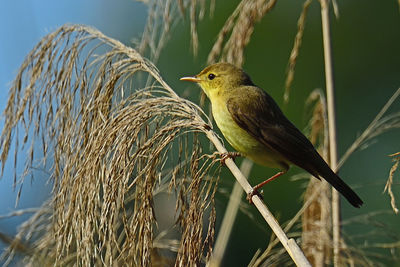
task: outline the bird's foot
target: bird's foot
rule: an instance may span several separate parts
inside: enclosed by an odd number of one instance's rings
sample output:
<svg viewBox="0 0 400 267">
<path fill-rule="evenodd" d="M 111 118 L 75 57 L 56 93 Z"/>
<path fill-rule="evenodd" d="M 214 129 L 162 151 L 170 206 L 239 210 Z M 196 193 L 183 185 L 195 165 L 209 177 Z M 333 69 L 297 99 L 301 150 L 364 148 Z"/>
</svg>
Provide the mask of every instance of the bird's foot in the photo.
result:
<svg viewBox="0 0 400 267">
<path fill-rule="evenodd" d="M 254 187 L 253 187 L 251 191 L 248 193 L 246 198 L 249 202 L 249 204 L 253 204 L 252 198 L 255 194 L 256 195 L 262 200 L 263 200 L 263 196 L 258 190 L 258 188 Z"/>
<path fill-rule="evenodd" d="M 253 204 L 252 200 L 252 196 L 257 195 L 262 199 L 263 199 L 263 196 L 257 191 L 261 188 L 268 183 L 277 178 L 287 172 L 285 171 L 287 170 L 279 172 L 268 179 L 260 183 L 253 187 L 251 191 L 247 194 L 247 199 L 251 205 L 252 204 Z"/>
<path fill-rule="evenodd" d="M 222 166 L 225 166 L 225 163 L 226 159 L 230 158 L 235 161 L 235 158 L 240 156 L 242 155 L 238 152 L 225 152 L 220 154 L 221 158 L 220 161 Z"/>
</svg>

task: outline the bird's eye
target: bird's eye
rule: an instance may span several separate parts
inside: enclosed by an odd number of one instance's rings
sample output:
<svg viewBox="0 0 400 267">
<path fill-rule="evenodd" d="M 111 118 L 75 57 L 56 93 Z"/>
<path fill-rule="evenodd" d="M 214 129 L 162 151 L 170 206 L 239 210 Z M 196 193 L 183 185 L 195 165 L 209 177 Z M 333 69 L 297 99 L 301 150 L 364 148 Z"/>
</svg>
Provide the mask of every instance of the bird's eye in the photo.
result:
<svg viewBox="0 0 400 267">
<path fill-rule="evenodd" d="M 216 77 L 215 74 L 211 73 L 208 75 L 208 79 L 211 80 L 212 80 Z"/>
</svg>

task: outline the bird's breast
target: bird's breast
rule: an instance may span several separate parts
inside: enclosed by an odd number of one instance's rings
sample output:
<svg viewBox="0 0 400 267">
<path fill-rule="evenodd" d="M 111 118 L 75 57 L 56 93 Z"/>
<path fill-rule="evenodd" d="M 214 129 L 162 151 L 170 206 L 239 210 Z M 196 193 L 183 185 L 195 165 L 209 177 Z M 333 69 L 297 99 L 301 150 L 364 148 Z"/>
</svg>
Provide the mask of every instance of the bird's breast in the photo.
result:
<svg viewBox="0 0 400 267">
<path fill-rule="evenodd" d="M 224 101 L 220 101 L 212 101 L 212 110 L 213 116 L 218 127 L 221 131 L 224 136 L 231 145 L 235 149 L 242 154 L 257 163 L 263 165 L 273 167 L 282 168 L 287 165 L 282 165 L 282 157 L 275 152 L 270 150 L 265 146 L 258 141 L 246 131 L 239 126 L 233 119 L 229 111 L 228 110 Z"/>
</svg>

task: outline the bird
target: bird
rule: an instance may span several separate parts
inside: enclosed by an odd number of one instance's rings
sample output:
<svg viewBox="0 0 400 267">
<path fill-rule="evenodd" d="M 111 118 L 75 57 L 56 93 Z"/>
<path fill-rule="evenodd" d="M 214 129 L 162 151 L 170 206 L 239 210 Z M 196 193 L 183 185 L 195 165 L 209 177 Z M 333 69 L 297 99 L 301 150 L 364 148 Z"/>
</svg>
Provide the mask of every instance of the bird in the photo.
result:
<svg viewBox="0 0 400 267">
<path fill-rule="evenodd" d="M 250 200 L 254 194 L 259 194 L 258 190 L 267 183 L 286 173 L 291 165 L 295 165 L 303 169 L 318 179 L 323 178 L 345 197 L 352 206 L 360 208 L 364 202 L 329 166 L 316 150 L 311 142 L 305 136 L 283 113 L 272 97 L 262 89 L 254 84 L 248 74 L 243 70 L 229 63 L 222 62 L 211 65 L 203 69 L 198 75 L 179 78 L 180 80 L 193 82 L 199 85 L 211 102 L 212 115 L 218 127 L 226 139 L 237 152 L 227 155 L 233 158 L 239 155 L 246 157 L 258 164 L 280 170 L 274 176 L 255 186 L 248 196 Z"/>
</svg>

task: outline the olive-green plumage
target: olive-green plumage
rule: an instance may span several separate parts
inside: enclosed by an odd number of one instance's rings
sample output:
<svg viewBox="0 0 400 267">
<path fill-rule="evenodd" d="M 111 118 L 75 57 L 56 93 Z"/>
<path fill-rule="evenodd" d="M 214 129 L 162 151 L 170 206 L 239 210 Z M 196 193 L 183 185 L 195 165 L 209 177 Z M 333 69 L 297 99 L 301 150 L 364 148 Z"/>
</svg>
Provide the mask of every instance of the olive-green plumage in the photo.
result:
<svg viewBox="0 0 400 267">
<path fill-rule="evenodd" d="M 356 193 L 337 176 L 314 148 L 310 141 L 287 119 L 273 99 L 262 89 L 254 85 L 249 76 L 241 69 L 227 63 L 217 63 L 206 68 L 194 77 L 184 77 L 180 79 L 198 83 L 210 100 L 212 107 L 212 113 L 217 125 L 230 144 L 239 152 L 259 164 L 287 171 L 290 165 L 294 164 L 304 169 L 317 178 L 324 178 L 333 186 L 355 207 L 360 207 L 363 203 Z"/>
</svg>

